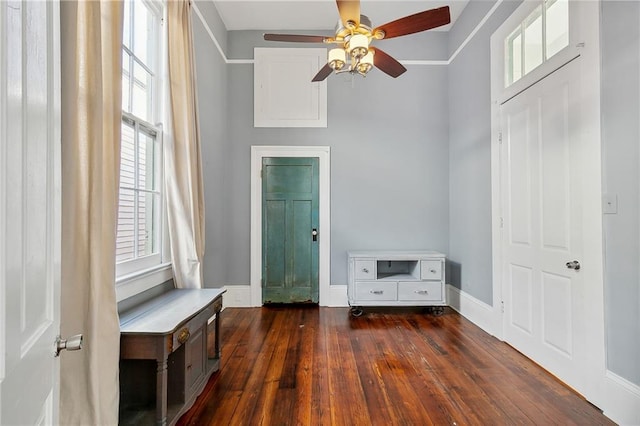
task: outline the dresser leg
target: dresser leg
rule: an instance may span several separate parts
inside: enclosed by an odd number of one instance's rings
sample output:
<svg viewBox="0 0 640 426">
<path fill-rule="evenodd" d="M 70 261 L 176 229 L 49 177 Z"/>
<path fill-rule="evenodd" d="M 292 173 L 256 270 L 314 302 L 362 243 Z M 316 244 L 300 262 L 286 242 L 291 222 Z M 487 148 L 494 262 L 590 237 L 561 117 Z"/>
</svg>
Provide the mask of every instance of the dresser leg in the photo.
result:
<svg viewBox="0 0 640 426">
<path fill-rule="evenodd" d="M 157 424 L 163 426 L 167 424 L 167 403 L 168 381 L 168 357 L 163 358 L 165 359 L 157 361 L 156 395 L 156 420 Z"/>
<path fill-rule="evenodd" d="M 215 357 L 219 360 L 221 356 L 220 345 L 220 317 L 221 311 L 216 312 L 215 325 Z"/>
</svg>

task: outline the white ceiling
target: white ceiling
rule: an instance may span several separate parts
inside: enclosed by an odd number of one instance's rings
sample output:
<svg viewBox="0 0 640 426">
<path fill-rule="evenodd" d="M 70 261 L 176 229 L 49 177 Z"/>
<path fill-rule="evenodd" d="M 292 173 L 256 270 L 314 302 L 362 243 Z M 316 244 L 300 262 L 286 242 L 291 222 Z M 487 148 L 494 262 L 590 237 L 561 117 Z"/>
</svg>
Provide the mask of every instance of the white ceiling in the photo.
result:
<svg viewBox="0 0 640 426">
<path fill-rule="evenodd" d="M 213 0 L 228 30 L 333 30 L 339 18 L 335 0 Z M 459 16 L 469 0 L 361 0 L 361 14 L 368 16 L 375 27 L 402 17 L 426 10 L 449 5 L 452 23 L 436 30 L 448 30 Z"/>
</svg>

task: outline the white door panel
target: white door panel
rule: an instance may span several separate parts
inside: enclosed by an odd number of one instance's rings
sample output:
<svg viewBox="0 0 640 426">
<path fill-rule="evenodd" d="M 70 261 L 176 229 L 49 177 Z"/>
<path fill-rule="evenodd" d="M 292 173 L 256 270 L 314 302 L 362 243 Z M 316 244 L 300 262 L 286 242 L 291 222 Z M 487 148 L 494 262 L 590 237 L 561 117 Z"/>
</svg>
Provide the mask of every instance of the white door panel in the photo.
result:
<svg viewBox="0 0 640 426">
<path fill-rule="evenodd" d="M 500 111 L 503 140 L 503 188 L 504 236 L 503 297 L 505 301 L 505 340 L 564 381 L 580 390 L 584 381 L 586 334 L 584 329 L 586 310 L 581 302 L 584 298 L 582 271 L 567 269 L 566 262 L 581 259 L 582 195 L 580 156 L 579 59 L 576 59 L 503 104 Z"/>
<path fill-rule="evenodd" d="M 3 65 L 0 75 L 0 127 L 1 131 L 0 164 L 0 313 L 2 328 L 0 337 L 0 424 L 57 424 L 59 362 L 53 356 L 55 339 L 59 331 L 60 243 L 60 117 L 58 24 L 59 20 L 58 2 L 29 1 L 0 2 L 0 61 Z"/>
<path fill-rule="evenodd" d="M 510 280 L 512 284 L 511 291 L 511 297 L 508 305 L 511 306 L 511 325 L 517 328 L 522 332 L 530 335 L 534 332 L 532 325 L 533 321 L 532 317 L 533 313 L 532 306 L 533 306 L 532 295 L 532 270 L 531 268 L 510 264 Z"/>
</svg>

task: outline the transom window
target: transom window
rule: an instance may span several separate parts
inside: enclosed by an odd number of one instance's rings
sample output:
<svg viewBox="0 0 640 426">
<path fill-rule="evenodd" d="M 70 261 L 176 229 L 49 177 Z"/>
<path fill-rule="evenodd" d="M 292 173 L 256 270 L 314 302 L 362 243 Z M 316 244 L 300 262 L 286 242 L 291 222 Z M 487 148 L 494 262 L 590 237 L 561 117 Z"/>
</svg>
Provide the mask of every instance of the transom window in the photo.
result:
<svg viewBox="0 0 640 426">
<path fill-rule="evenodd" d="M 534 9 L 509 35 L 505 41 L 505 87 L 509 86 L 548 60 L 569 45 L 569 0 L 547 0 Z"/>
<path fill-rule="evenodd" d="M 125 1 L 122 55 L 122 107 L 121 156 L 118 219 L 116 246 L 117 276 L 123 276 L 161 264 L 162 232 L 162 126 L 158 102 L 161 98 L 157 73 L 160 55 L 160 29 L 162 12 L 157 3 L 139 0 L 135 1 Z"/>
</svg>

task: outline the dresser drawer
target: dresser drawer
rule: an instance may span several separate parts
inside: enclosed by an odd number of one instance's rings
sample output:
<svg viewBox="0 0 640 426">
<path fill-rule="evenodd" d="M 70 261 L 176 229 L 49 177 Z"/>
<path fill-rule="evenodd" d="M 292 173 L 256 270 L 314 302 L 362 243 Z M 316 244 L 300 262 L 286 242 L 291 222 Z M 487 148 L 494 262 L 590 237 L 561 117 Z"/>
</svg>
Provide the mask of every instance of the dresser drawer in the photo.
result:
<svg viewBox="0 0 640 426">
<path fill-rule="evenodd" d="M 412 301 L 416 300 L 425 301 L 439 301 L 443 300 L 442 285 L 440 281 L 426 281 L 422 282 L 398 282 L 398 300 L 403 301 Z"/>
<path fill-rule="evenodd" d="M 443 262 L 440 260 L 421 260 L 421 280 L 442 280 L 442 266 Z"/>
<path fill-rule="evenodd" d="M 174 351 L 183 344 L 190 340 L 207 322 L 212 317 L 216 314 L 216 306 L 210 305 L 204 309 L 194 317 L 184 324 L 178 327 L 177 331 L 172 335 L 172 351 Z"/>
<path fill-rule="evenodd" d="M 375 260 L 355 260 L 355 280 L 375 280 Z"/>
<path fill-rule="evenodd" d="M 373 301 L 377 300 L 384 301 L 392 301 L 397 300 L 397 282 L 356 282 L 356 300 L 361 301 Z"/>
</svg>

